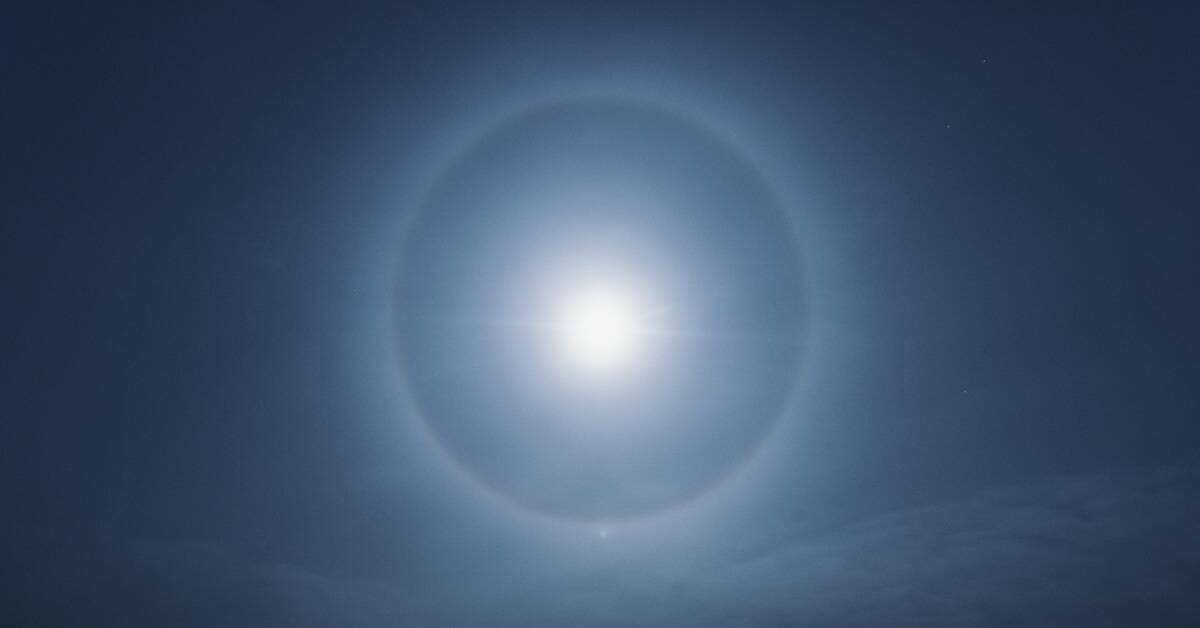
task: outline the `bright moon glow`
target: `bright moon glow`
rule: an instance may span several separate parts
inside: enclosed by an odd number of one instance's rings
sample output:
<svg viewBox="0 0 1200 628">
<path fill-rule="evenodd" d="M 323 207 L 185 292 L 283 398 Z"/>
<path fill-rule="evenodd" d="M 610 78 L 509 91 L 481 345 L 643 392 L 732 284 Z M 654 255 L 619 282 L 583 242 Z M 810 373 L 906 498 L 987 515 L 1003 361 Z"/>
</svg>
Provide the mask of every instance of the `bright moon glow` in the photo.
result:
<svg viewBox="0 0 1200 628">
<path fill-rule="evenodd" d="M 800 256 L 789 209 L 757 167 L 721 136 L 721 129 L 658 104 L 567 95 L 502 120 L 468 145 L 446 147 L 444 171 L 430 179 L 404 228 L 393 301 L 406 410 L 421 420 L 457 469 L 480 490 L 503 497 L 515 507 L 575 523 L 591 523 L 599 538 L 621 536 L 608 522 L 635 519 L 686 505 L 710 491 L 749 461 L 772 428 L 791 408 L 804 301 Z"/>
<path fill-rule="evenodd" d="M 565 358 L 574 366 L 593 372 L 610 372 L 630 365 L 640 351 L 640 307 L 626 292 L 610 287 L 596 287 L 574 294 L 562 307 L 556 328 L 561 350 Z"/>
</svg>

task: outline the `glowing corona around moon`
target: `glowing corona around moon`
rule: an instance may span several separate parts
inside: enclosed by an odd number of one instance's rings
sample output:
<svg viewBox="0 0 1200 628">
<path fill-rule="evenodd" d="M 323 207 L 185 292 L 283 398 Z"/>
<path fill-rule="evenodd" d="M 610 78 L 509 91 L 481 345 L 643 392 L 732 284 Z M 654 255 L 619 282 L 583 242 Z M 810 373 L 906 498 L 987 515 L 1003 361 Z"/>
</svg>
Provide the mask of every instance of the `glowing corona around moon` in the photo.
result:
<svg viewBox="0 0 1200 628">
<path fill-rule="evenodd" d="M 397 349 L 407 399 L 435 444 L 467 481 L 527 512 L 572 521 L 609 522 L 636 519 L 680 507 L 708 493 L 750 459 L 790 405 L 799 369 L 804 297 L 799 249 L 790 214 L 756 166 L 712 129 L 680 113 L 651 104 L 587 98 L 535 107 L 498 124 L 470 145 L 435 178 L 404 233 L 397 287 Z"/>
</svg>

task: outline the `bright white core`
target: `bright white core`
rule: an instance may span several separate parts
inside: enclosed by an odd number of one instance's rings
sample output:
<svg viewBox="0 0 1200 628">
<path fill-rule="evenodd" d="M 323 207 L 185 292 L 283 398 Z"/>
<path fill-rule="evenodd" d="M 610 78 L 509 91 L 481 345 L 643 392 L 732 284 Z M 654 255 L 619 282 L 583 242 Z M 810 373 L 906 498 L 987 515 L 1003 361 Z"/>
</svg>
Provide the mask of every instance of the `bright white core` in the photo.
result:
<svg viewBox="0 0 1200 628">
<path fill-rule="evenodd" d="M 636 358 L 641 347 L 641 307 L 627 292 L 610 286 L 598 286 L 577 292 L 566 299 L 561 307 L 556 326 L 559 344 L 564 358 L 575 367 L 592 372 L 611 372 L 630 366 Z"/>
</svg>

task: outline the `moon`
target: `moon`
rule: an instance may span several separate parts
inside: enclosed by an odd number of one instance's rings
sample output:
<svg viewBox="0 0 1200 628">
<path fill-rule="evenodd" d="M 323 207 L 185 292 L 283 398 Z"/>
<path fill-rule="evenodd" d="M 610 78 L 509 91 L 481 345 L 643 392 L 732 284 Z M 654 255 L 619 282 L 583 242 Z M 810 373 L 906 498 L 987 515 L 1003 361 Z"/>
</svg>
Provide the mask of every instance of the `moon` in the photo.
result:
<svg viewBox="0 0 1200 628">
<path fill-rule="evenodd" d="M 554 329 L 558 347 L 566 364 L 589 374 L 600 375 L 617 372 L 633 367 L 644 348 L 642 342 L 645 332 L 646 308 L 620 285 L 587 285 L 569 296 L 561 306 Z"/>
</svg>

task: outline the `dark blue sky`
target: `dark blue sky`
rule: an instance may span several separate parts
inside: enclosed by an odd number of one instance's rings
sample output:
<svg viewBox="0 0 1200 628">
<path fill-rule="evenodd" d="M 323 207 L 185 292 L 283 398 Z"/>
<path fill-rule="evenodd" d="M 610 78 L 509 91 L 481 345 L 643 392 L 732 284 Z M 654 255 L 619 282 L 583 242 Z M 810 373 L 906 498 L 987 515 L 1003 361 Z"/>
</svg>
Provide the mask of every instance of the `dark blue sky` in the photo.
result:
<svg viewBox="0 0 1200 628">
<path fill-rule="evenodd" d="M 1198 11 L 1172 3 L 1118 7 L 844 4 L 401 3 L 312 8 L 284 4 L 198 8 L 71 5 L 0 11 L 0 75 L 3 87 L 4 420 L 0 426 L 6 545 L 0 623 L 15 626 L 1190 626 L 1200 619 L 1190 595 L 1200 584 L 1200 391 L 1200 177 L 1200 55 L 1194 43 Z M 463 338 L 445 330 L 417 334 L 406 321 L 505 294 L 502 264 L 597 245 L 640 281 L 672 276 L 687 315 L 755 342 L 705 344 L 688 367 L 644 381 L 671 387 L 623 405 L 602 398 L 538 397 L 537 414 L 515 389 L 547 381 L 524 361 L 446 384 L 419 383 L 464 359 Z M 638 416 L 661 431 L 621 453 L 548 439 L 534 418 Z M 563 180 L 588 181 L 588 207 L 557 210 Z M 555 120 L 513 117 L 566 101 Z M 492 202 L 501 196 L 523 202 L 515 214 Z"/>
</svg>

